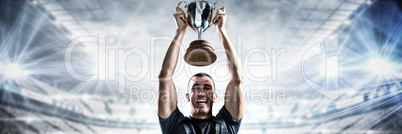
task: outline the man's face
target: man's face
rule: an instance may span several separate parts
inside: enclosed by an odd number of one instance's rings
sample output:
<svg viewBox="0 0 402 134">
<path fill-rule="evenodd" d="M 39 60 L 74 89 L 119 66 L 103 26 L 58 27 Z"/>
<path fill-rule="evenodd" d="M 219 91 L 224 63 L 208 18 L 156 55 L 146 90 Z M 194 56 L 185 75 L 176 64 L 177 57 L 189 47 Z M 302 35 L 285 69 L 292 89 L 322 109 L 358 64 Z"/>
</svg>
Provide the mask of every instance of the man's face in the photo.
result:
<svg viewBox="0 0 402 134">
<path fill-rule="evenodd" d="M 190 100 L 193 107 L 193 112 L 196 114 L 200 114 L 200 115 L 204 114 L 208 114 L 212 109 L 213 104 L 215 99 L 216 99 L 216 95 L 214 93 L 214 87 L 212 79 L 207 76 L 196 76 L 198 77 L 193 77 L 191 80 L 192 88 L 191 86 L 190 94 L 187 96 L 189 97 L 188 99 Z"/>
</svg>

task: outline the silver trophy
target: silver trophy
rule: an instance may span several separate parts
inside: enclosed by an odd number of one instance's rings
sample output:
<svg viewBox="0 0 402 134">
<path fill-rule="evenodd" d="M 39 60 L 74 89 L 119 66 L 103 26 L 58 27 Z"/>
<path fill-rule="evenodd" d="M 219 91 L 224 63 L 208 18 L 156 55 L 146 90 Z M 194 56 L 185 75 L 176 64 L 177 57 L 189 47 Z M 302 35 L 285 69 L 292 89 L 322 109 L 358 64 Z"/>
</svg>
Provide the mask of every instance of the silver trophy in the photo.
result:
<svg viewBox="0 0 402 134">
<path fill-rule="evenodd" d="M 181 1 L 178 5 L 179 8 L 181 4 L 185 4 L 184 8 L 187 9 L 187 20 L 188 24 L 198 35 L 198 40 L 195 40 L 190 43 L 189 47 L 186 51 L 186 54 L 184 55 L 184 59 L 188 64 L 196 66 L 206 66 L 211 64 L 215 62 L 217 57 L 216 56 L 214 52 L 214 50 L 210 45 L 210 43 L 205 40 L 201 40 L 203 39 L 201 37 L 203 32 L 209 28 L 212 24 L 212 18 L 213 12 L 216 8 L 216 4 L 220 4 L 223 8 L 223 3 L 218 1 L 214 3 L 213 9 L 212 7 L 209 3 L 205 1 L 196 0 L 188 4 L 184 1 Z"/>
</svg>

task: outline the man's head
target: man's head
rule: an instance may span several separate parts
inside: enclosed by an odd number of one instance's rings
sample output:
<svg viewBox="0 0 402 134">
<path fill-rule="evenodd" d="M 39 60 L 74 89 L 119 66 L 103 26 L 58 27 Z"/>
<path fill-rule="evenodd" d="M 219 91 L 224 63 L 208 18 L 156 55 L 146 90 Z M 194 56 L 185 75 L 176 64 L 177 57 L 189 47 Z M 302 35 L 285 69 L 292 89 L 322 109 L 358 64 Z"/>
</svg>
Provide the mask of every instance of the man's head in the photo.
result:
<svg viewBox="0 0 402 134">
<path fill-rule="evenodd" d="M 187 98 L 190 103 L 191 101 L 192 107 L 192 115 L 205 115 L 212 114 L 212 108 L 213 104 L 217 98 L 217 96 L 215 93 L 215 85 L 212 78 L 207 74 L 205 73 L 197 73 L 191 77 L 189 83 L 188 82 L 189 91 L 186 95 Z"/>
</svg>

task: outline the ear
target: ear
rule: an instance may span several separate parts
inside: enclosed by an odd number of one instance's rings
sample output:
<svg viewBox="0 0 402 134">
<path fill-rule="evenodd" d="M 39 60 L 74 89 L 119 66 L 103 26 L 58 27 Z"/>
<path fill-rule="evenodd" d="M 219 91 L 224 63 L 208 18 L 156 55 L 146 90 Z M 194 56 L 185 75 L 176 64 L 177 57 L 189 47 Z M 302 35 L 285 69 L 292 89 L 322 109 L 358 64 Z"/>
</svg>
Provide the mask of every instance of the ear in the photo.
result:
<svg viewBox="0 0 402 134">
<path fill-rule="evenodd" d="M 190 102 L 189 93 L 186 93 L 186 97 L 188 100 L 188 102 Z"/>
<path fill-rule="evenodd" d="M 213 99 L 214 104 L 217 99 L 217 94 L 215 93 L 214 92 Z"/>
</svg>

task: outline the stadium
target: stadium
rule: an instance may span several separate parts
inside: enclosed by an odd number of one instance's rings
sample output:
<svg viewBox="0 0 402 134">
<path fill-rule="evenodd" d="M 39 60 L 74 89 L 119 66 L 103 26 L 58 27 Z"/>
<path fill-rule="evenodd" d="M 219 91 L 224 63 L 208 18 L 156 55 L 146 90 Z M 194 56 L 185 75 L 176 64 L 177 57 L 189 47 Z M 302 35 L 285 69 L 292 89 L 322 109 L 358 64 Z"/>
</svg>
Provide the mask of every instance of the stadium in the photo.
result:
<svg viewBox="0 0 402 134">
<path fill-rule="evenodd" d="M 286 133 L 402 133 L 402 2 L 398 0 L 253 0 L 249 1 L 233 0 L 221 0 L 227 10 L 228 18 L 226 28 L 239 56 L 245 77 L 245 108 L 239 133 L 245 134 Z M 163 58 L 176 27 L 172 16 L 179 1 L 137 0 L 1 0 L 0 7 L 0 133 L 100 133 L 123 133 L 146 134 L 161 133 L 157 112 L 158 78 Z M 214 30 L 210 27 L 202 37 L 210 41 L 219 59 L 213 64 L 204 68 L 189 66 L 182 58 L 189 43 L 197 37 L 196 33 L 187 29 L 173 80 L 176 84 L 178 99 L 178 106 L 184 115 L 189 115 L 190 109 L 189 103 L 185 99 L 189 79 L 194 73 L 205 72 L 212 75 L 217 84 L 218 100 L 213 108 L 214 115 L 223 105 L 224 90 L 229 79 L 223 49 Z"/>
</svg>

